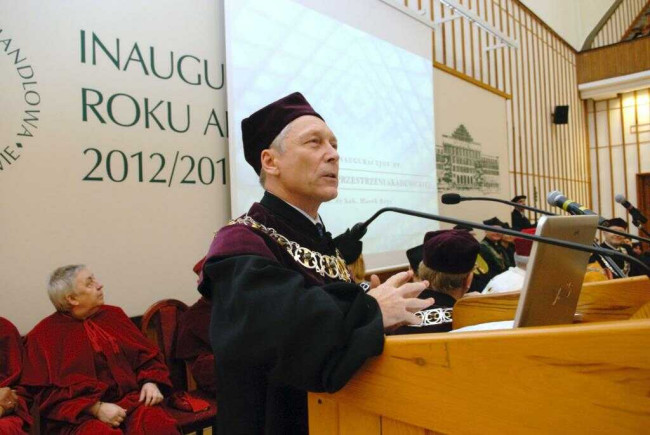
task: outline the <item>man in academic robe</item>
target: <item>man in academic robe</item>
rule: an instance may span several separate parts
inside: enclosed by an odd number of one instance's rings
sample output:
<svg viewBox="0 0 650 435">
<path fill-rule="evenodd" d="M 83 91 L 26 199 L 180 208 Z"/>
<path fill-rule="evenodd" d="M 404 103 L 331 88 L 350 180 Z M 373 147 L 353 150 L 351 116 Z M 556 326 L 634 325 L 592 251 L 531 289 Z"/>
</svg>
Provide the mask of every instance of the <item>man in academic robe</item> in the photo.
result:
<svg viewBox="0 0 650 435">
<path fill-rule="evenodd" d="M 475 262 L 480 249 L 478 241 L 466 230 L 451 229 L 435 231 L 427 233 L 424 238 L 423 251 L 423 258 L 418 267 L 419 276 L 430 283 L 430 287 L 420 294 L 420 298 L 434 298 L 435 303 L 416 314 L 421 320 L 420 324 L 403 326 L 395 330 L 393 334 L 405 334 L 439 332 L 447 332 L 452 329 L 453 315 L 453 308 L 457 300 L 463 297 L 469 289 L 472 281 Z"/>
<path fill-rule="evenodd" d="M 511 213 L 511 222 L 513 230 L 520 230 L 530 228 L 534 226 L 530 221 L 525 215 L 523 207 L 515 207 Z M 527 197 L 524 195 L 517 195 L 510 201 L 518 204 L 525 205 Z"/>
<path fill-rule="evenodd" d="M 39 404 L 40 415 L 45 418 L 45 433 L 76 434 L 177 434 L 176 422 L 158 405 L 164 398 L 160 390 L 170 388 L 169 372 L 157 347 L 142 334 L 120 308 L 104 305 L 103 286 L 83 264 L 59 267 L 50 275 L 48 294 L 57 311 L 40 322 L 26 336 L 24 367 L 20 383 L 34 393 Z"/>
<path fill-rule="evenodd" d="M 203 270 L 199 291 L 212 302 L 210 336 L 217 369 L 218 434 L 307 434 L 307 391 L 338 391 L 367 359 L 383 352 L 384 329 L 401 324 L 420 322 L 414 312 L 432 304 L 432 300 L 421 300 L 416 297 L 428 283 L 408 283 L 412 274 L 403 271 L 379 285 L 376 275 L 368 294 L 351 281 L 348 271 L 318 213 L 321 204 L 337 197 L 339 162 L 336 137 L 322 118 L 300 93 L 293 93 L 261 109 L 241 122 L 245 158 L 257 173 L 266 192 L 260 202 L 252 205 L 248 212 L 219 230 L 211 244 Z"/>
<path fill-rule="evenodd" d="M 507 254 L 501 244 L 502 234 L 495 232 L 486 230 L 484 239 L 480 243 L 480 251 L 474 271 L 474 278 L 471 286 L 470 291 L 475 292 L 481 292 L 492 278 L 507 270 L 508 266 Z M 505 224 L 496 217 L 483 221 L 483 225 L 488 225 L 497 228 L 503 228 Z"/>
<path fill-rule="evenodd" d="M 6 435 L 25 434 L 29 431 L 32 421 L 24 389 L 18 384 L 23 362 L 23 347 L 21 338 L 15 326 L 5 318 L 0 317 L 0 434 Z"/>
<path fill-rule="evenodd" d="M 635 257 L 636 256 L 631 246 L 626 243 L 626 238 L 620 235 L 603 231 L 604 240 L 600 245 L 600 247 L 617 251 Z M 629 277 L 643 275 L 645 274 L 637 264 L 619 257 L 611 256 L 610 259 L 614 261 L 624 274 Z M 603 222 L 601 225 L 620 232 L 626 232 L 628 227 L 627 222 L 621 218 L 613 218 Z M 590 261 L 596 259 L 601 265 L 606 267 L 601 257 L 593 255 Z"/>
<path fill-rule="evenodd" d="M 515 236 L 508 235 L 503 233 L 500 243 L 504 253 L 507 254 L 505 258 L 507 267 L 514 267 L 515 265 L 514 254 L 515 256 Z M 509 223 L 505 222 L 503 228 L 507 229 L 511 229 Z"/>
<path fill-rule="evenodd" d="M 514 257 L 515 266 L 511 267 L 507 270 L 491 279 L 482 291 L 483 294 L 508 292 L 522 290 L 526 274 L 529 259 L 533 244 L 532 240 L 516 237 L 514 241 L 515 250 Z M 529 228 L 521 231 L 522 233 L 531 234 L 535 233 L 535 228 Z"/>
</svg>

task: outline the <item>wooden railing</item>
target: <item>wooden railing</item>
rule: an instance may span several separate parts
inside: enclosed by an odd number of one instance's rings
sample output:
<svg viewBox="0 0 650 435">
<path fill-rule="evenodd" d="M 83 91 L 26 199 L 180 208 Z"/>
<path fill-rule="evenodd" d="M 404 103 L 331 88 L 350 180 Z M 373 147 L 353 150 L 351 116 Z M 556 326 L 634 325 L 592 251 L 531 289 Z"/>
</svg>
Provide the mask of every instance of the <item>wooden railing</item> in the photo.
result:
<svg viewBox="0 0 650 435">
<path fill-rule="evenodd" d="M 577 56 L 577 83 L 581 84 L 635 73 L 645 71 L 650 69 L 650 37 L 645 37 L 636 40 L 620 43 L 596 49 L 580 52 Z"/>
</svg>

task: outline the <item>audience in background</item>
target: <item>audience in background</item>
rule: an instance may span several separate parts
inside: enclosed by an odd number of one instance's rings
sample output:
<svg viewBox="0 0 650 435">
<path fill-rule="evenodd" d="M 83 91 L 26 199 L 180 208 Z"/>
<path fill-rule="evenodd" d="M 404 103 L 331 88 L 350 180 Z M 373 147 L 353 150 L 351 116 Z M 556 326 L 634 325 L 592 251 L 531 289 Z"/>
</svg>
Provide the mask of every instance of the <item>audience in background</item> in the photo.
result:
<svg viewBox="0 0 650 435">
<path fill-rule="evenodd" d="M 483 294 L 492 293 L 496 293 L 521 290 L 523 287 L 528 263 L 533 243 L 533 241 L 519 237 L 515 237 L 514 246 L 515 250 L 514 257 L 515 266 L 500 274 L 491 279 L 482 292 Z M 536 229 L 530 228 L 522 230 L 523 233 L 534 234 Z"/>
<path fill-rule="evenodd" d="M 602 248 L 615 250 L 628 255 L 635 256 L 632 247 L 626 243 L 626 238 L 620 235 L 602 231 L 604 240 L 600 245 Z M 640 267 L 635 263 L 627 261 L 622 258 L 612 256 L 611 258 L 622 271 L 628 276 L 636 276 L 644 274 Z M 627 222 L 620 218 L 614 218 L 604 221 L 602 225 L 611 229 L 623 232 L 627 232 Z M 604 267 L 602 260 L 599 256 L 592 256 L 591 261 L 597 261 Z"/>
<path fill-rule="evenodd" d="M 170 387 L 169 372 L 157 347 L 146 338 L 120 308 L 104 305 L 103 286 L 84 265 L 71 265 L 57 268 L 49 279 L 48 294 L 57 311 L 40 322 L 26 336 L 24 367 L 20 383 L 32 392 L 39 404 L 40 415 L 45 419 L 45 433 L 105 434 L 134 433 L 177 434 L 176 421 L 157 405 L 164 399 L 160 389 Z"/>
<path fill-rule="evenodd" d="M 434 297 L 434 304 L 423 310 L 416 313 L 421 319 L 421 325 L 403 326 L 395 330 L 393 334 L 404 334 L 438 332 L 446 332 L 452 330 L 453 312 L 453 307 L 458 299 L 462 298 L 468 291 L 472 282 L 474 265 L 479 251 L 479 244 L 473 236 L 466 230 L 441 230 L 427 233 L 424 238 L 423 249 L 423 257 L 418 267 L 418 274 L 421 279 L 430 282 L 429 288 L 424 290 L 419 297 L 423 299 Z"/>
<path fill-rule="evenodd" d="M 23 348 L 20 336 L 15 326 L 4 318 L 0 316 L 0 434 L 7 435 L 27 434 L 32 423 L 24 388 L 18 384 L 23 362 Z"/>
<path fill-rule="evenodd" d="M 534 226 L 530 221 L 524 214 L 524 208 L 520 207 L 515 207 L 511 213 L 511 220 L 512 228 L 516 230 L 520 230 L 530 228 Z M 524 195 L 517 195 L 510 201 L 518 204 L 525 205 L 527 197 Z"/>
<path fill-rule="evenodd" d="M 466 225 L 459 224 L 459 225 L 454 226 L 453 229 L 459 230 L 463 230 L 468 231 L 475 239 L 476 237 L 476 233 L 473 227 Z"/>
<path fill-rule="evenodd" d="M 507 234 L 502 234 L 502 237 L 500 243 L 506 255 L 506 263 L 507 267 L 514 267 L 515 265 L 514 257 L 515 253 L 515 245 L 514 243 L 515 237 Z M 504 223 L 503 228 L 507 229 L 511 229 L 509 223 Z"/>
<path fill-rule="evenodd" d="M 470 291 L 481 292 L 490 280 L 497 275 L 508 269 L 507 255 L 501 244 L 502 234 L 491 231 L 485 231 L 485 236 L 480 245 L 480 251 L 474 273 L 474 277 Z M 504 223 L 494 216 L 493 218 L 483 221 L 484 225 L 503 228 Z"/>
</svg>

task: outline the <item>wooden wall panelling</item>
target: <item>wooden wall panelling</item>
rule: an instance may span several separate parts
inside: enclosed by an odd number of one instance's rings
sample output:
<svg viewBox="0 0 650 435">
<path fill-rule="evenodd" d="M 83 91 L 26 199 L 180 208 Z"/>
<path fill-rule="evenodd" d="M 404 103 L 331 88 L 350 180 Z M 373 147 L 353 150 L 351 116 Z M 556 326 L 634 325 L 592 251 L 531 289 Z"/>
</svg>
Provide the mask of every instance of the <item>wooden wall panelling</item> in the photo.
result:
<svg viewBox="0 0 650 435">
<path fill-rule="evenodd" d="M 638 127 L 636 130 L 636 138 L 637 154 L 638 170 L 637 172 L 641 173 L 641 162 L 640 139 L 640 133 Z M 638 99 L 638 91 L 634 90 L 634 107 L 635 105 L 634 114 L 634 125 L 639 125 L 639 119 L 638 106 L 639 108 Z"/>
<path fill-rule="evenodd" d="M 607 100 L 606 103 L 607 111 L 606 115 L 607 123 L 607 133 L 608 141 L 607 146 L 609 161 L 610 181 L 609 179 L 610 197 L 611 213 L 606 214 L 610 217 L 615 216 L 614 203 L 614 176 L 613 163 L 612 140 L 612 134 L 610 110 L 610 101 L 612 100 Z"/>
<path fill-rule="evenodd" d="M 619 109 L 620 131 L 622 151 L 623 164 L 624 186 L 624 194 L 627 199 L 629 196 L 628 189 L 627 152 L 627 148 L 625 131 L 624 108 L 624 104 L 623 99 L 621 94 L 619 94 Z M 630 225 L 629 214 L 625 212 L 625 218 L 629 228 Z"/>
<path fill-rule="evenodd" d="M 591 130 L 588 116 L 589 118 L 589 112 L 590 108 L 593 104 L 593 100 L 585 100 L 583 103 L 583 110 L 584 116 L 583 123 L 585 132 L 586 140 L 586 148 L 589 180 L 591 180 L 593 172 L 592 169 L 592 159 L 593 155 L 591 149 L 591 145 L 593 142 L 592 128 Z M 593 193 L 593 188 L 590 188 L 588 194 L 589 201 L 588 205 L 590 209 L 594 210 Z M 595 185 L 597 186 L 597 182 Z"/>
<path fill-rule="evenodd" d="M 433 31 L 433 57 L 436 67 L 509 99 L 507 103 L 509 172 L 512 194 L 527 194 L 530 203 L 551 211 L 544 199 L 549 190 L 560 189 L 575 200 L 588 203 L 591 197 L 589 151 L 586 147 L 585 113 L 576 90 L 575 51 L 562 40 L 517 0 L 462 0 L 462 4 L 501 31 L 520 42 L 519 50 L 501 48 L 485 52 L 483 48 L 496 44 L 495 38 L 480 28 L 463 19 L 445 23 Z M 550 115 L 557 104 L 570 104 L 570 120 L 568 126 L 556 126 L 551 123 Z M 450 16 L 450 11 L 437 0 L 429 0 L 430 18 L 435 20 Z"/>
</svg>

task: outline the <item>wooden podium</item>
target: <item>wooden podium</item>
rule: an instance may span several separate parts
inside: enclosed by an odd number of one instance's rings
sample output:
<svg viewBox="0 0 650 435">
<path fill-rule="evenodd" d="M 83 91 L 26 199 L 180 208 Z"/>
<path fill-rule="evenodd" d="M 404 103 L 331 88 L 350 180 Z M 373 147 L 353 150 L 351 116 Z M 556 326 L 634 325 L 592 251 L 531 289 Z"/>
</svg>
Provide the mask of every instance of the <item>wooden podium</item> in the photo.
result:
<svg viewBox="0 0 650 435">
<path fill-rule="evenodd" d="M 650 433 L 650 319 L 641 319 L 588 322 L 580 324 L 498 331 L 411 335 L 387 337 L 383 354 L 368 361 L 342 390 L 334 394 L 309 393 L 309 422 L 311 435 L 420 434 L 455 433 L 504 434 L 517 433 Z M 609 310 L 618 296 L 625 301 L 618 306 L 643 306 L 650 298 L 650 282 L 632 279 L 606 286 L 590 284 L 584 286 L 580 300 L 589 301 L 590 310 L 595 313 L 601 305 Z M 631 286 L 641 290 L 625 300 L 620 289 Z M 626 312 L 618 315 L 627 319 L 633 315 Z M 488 321 L 475 316 L 476 323 Z M 609 299 L 602 295 L 611 291 Z"/>
</svg>

